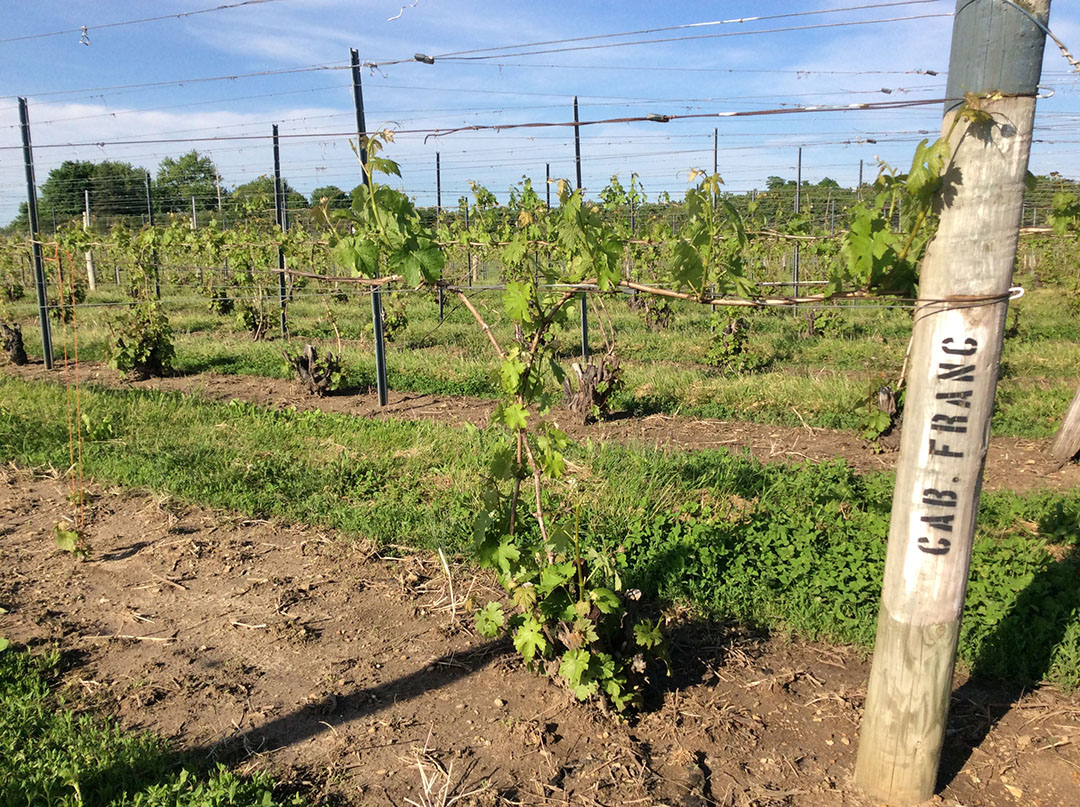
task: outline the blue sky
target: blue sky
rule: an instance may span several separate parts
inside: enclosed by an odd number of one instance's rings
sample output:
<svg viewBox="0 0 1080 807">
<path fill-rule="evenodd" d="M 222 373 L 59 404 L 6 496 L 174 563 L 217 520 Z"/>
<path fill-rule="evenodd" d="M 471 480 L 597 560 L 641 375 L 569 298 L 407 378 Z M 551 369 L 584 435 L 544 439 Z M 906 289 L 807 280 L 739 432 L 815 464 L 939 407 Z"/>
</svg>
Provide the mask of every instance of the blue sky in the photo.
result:
<svg viewBox="0 0 1080 807">
<path fill-rule="evenodd" d="M 606 2 L 462 2 L 452 0 L 321 0 L 277 0 L 199 15 L 95 30 L 93 26 L 209 8 L 231 0 L 133 2 L 4 0 L 0 13 L 0 40 L 88 26 L 88 45 L 75 33 L 0 43 L 0 146 L 19 145 L 16 95 L 29 98 L 38 181 L 65 159 L 129 161 L 155 172 L 160 159 L 195 149 L 214 158 L 229 188 L 273 171 L 269 139 L 113 145 L 114 141 L 266 136 L 275 121 L 284 136 L 281 147 L 283 175 L 305 194 L 320 185 L 355 186 L 360 174 L 345 136 L 354 126 L 347 49 L 380 66 L 364 69 L 368 128 L 445 129 L 461 126 L 571 120 L 571 96 L 579 96 L 582 120 L 661 114 L 709 113 L 940 98 L 945 90 L 953 1 L 944 0 L 851 10 L 871 2 Z M 605 124 L 581 128 L 585 188 L 598 192 L 613 174 L 638 173 L 650 199 L 662 191 L 681 196 L 691 167 L 712 168 L 712 129 L 719 130 L 719 171 L 732 192 L 761 188 L 770 174 L 794 179 L 797 148 L 802 145 L 804 179 L 834 178 L 844 185 L 855 184 L 861 159 L 872 178 L 878 158 L 906 167 L 915 143 L 939 130 L 941 107 L 935 105 L 903 109 L 709 118 L 659 123 Z M 554 177 L 573 177 L 572 129 L 552 128 L 451 133 L 437 138 L 402 133 L 389 152 L 403 167 L 402 187 L 424 205 L 434 202 L 435 152 L 441 152 L 443 204 L 453 204 L 474 179 L 500 194 L 525 174 L 541 185 L 547 162 Z M 1031 170 L 1080 177 L 1080 108 L 1077 77 L 1048 42 L 1043 80 L 1055 93 L 1040 103 Z M 432 55 L 761 15 L 827 10 L 831 12 L 528 48 L 538 50 L 684 37 L 709 38 L 521 55 L 496 50 L 497 58 L 385 64 L 421 53 Z M 0 223 L 10 220 L 25 195 L 21 153 L 0 149 Z M 1051 30 L 1076 52 L 1080 52 L 1080 9 L 1060 0 L 1051 11 Z M 327 69 L 209 81 L 196 79 L 314 67 Z"/>
</svg>

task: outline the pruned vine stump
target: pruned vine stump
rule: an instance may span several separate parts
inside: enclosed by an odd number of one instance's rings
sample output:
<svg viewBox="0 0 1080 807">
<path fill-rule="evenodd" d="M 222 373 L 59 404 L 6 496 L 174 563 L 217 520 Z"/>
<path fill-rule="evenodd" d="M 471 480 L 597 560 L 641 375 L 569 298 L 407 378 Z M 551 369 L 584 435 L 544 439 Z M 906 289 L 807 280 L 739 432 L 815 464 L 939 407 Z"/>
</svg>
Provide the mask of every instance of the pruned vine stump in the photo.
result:
<svg viewBox="0 0 1080 807">
<path fill-rule="evenodd" d="M 571 365 L 572 373 L 568 373 L 563 380 L 564 395 L 567 407 L 584 425 L 607 413 L 610 399 L 617 388 L 620 380 L 619 361 L 612 353 L 598 355 L 596 362 L 591 360 L 583 367 L 578 361 Z"/>
<path fill-rule="evenodd" d="M 14 323 L 9 325 L 0 322 L 0 336 L 3 342 L 3 348 L 10 362 L 17 366 L 24 366 L 28 361 L 20 326 Z"/>
<path fill-rule="evenodd" d="M 328 353 L 324 358 L 320 359 L 315 346 L 308 344 L 300 355 L 293 356 L 282 350 L 282 355 L 297 374 L 302 382 L 312 394 L 322 397 L 332 390 L 335 384 L 334 376 L 340 373 L 340 359 L 334 353 Z"/>
</svg>

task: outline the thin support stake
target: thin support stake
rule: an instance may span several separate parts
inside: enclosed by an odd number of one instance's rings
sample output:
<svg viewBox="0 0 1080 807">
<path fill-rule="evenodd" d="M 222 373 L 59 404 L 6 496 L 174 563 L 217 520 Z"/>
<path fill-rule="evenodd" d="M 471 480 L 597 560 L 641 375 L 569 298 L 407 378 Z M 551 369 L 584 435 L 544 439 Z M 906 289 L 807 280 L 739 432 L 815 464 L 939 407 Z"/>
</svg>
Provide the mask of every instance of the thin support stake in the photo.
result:
<svg viewBox="0 0 1080 807">
<path fill-rule="evenodd" d="M 587 362 L 589 357 L 588 312 L 588 306 L 587 293 L 582 292 L 580 303 L 581 337 L 581 353 L 583 361 Z"/>
</svg>

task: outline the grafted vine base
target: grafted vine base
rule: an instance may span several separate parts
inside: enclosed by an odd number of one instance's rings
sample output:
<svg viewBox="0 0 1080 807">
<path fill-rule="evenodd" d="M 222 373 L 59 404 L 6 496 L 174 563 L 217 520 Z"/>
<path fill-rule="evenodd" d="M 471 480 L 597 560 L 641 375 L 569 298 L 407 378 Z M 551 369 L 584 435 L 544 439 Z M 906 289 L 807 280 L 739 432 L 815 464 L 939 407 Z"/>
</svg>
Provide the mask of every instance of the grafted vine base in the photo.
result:
<svg viewBox="0 0 1080 807">
<path fill-rule="evenodd" d="M 27 364 L 28 360 L 24 345 L 20 326 L 14 323 L 9 325 L 0 322 L 0 336 L 3 342 L 3 350 L 12 364 L 19 366 Z"/>
<path fill-rule="evenodd" d="M 321 397 L 336 388 L 341 375 L 341 364 L 340 359 L 335 353 L 328 353 L 320 360 L 315 346 L 308 344 L 300 355 L 293 356 L 285 351 L 281 351 L 283 356 L 288 364 L 296 373 L 301 381 L 311 393 Z"/>
<path fill-rule="evenodd" d="M 611 352 L 599 356 L 596 362 L 590 360 L 584 367 L 578 362 L 571 364 L 572 373 L 568 373 L 564 379 L 563 384 L 566 405 L 581 423 L 585 424 L 602 419 L 608 414 L 610 399 L 621 383 L 619 360 Z"/>
</svg>

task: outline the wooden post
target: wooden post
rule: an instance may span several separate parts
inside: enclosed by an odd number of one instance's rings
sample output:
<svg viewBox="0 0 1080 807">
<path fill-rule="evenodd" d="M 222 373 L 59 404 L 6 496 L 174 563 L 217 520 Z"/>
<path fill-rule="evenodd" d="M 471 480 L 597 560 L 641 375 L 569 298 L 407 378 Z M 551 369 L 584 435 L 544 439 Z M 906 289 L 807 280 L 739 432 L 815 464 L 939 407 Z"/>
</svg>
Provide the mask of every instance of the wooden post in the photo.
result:
<svg viewBox="0 0 1080 807">
<path fill-rule="evenodd" d="M 943 133 L 951 135 L 952 156 L 938 200 L 940 227 L 923 260 L 913 331 L 908 386 L 875 651 L 854 779 L 872 798 L 891 804 L 914 804 L 934 794 L 953 675 L 960 620 L 966 585 L 1017 242 L 1041 61 L 1050 0 L 1028 0 L 1038 24 L 1026 12 L 996 0 L 959 0 L 955 17 Z M 958 118 L 966 93 L 975 93 L 988 120 Z"/>
<path fill-rule="evenodd" d="M 96 291 L 96 275 L 95 271 L 93 249 L 87 249 L 85 253 L 85 262 L 89 291 Z M 84 202 L 83 223 L 84 231 L 89 231 L 90 227 L 90 200 L 89 191 L 87 188 L 84 192 Z"/>
<path fill-rule="evenodd" d="M 1051 455 L 1063 464 L 1068 462 L 1075 458 L 1080 451 L 1080 387 L 1077 392 L 1060 426 L 1050 450 Z"/>
<path fill-rule="evenodd" d="M 473 284 L 473 263 L 471 247 L 471 236 L 469 232 L 470 225 L 469 220 L 469 205 L 466 197 L 466 202 L 464 214 L 464 221 L 466 232 L 467 244 L 466 248 L 467 280 L 467 284 L 470 288 Z"/>
</svg>

